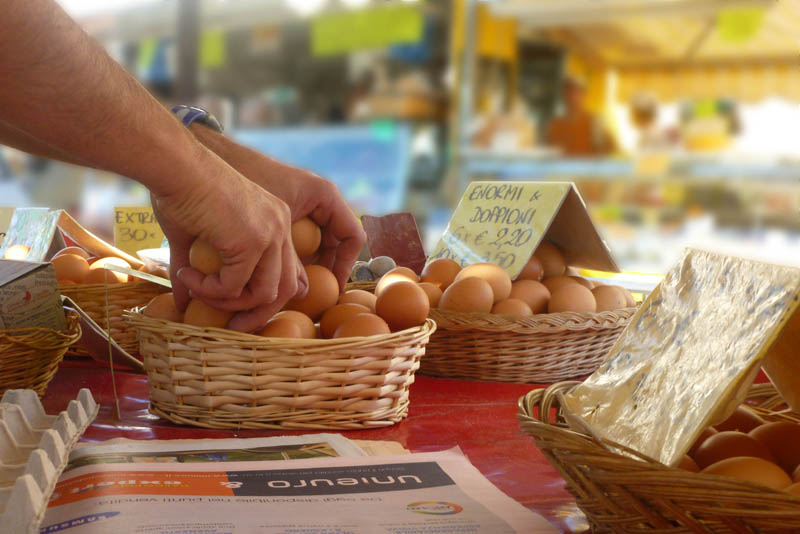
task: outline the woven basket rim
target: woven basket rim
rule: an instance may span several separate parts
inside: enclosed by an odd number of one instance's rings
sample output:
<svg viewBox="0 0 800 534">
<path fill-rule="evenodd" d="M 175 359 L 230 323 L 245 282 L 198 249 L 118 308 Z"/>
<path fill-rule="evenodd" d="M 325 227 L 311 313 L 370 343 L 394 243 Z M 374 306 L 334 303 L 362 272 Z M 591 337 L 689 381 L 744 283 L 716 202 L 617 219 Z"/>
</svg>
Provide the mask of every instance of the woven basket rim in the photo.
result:
<svg viewBox="0 0 800 534">
<path fill-rule="evenodd" d="M 397 339 L 408 338 L 427 337 L 434 333 L 437 327 L 433 320 L 428 319 L 420 326 L 386 334 L 365 337 L 330 339 L 306 339 L 272 338 L 215 327 L 203 327 L 148 317 L 141 313 L 141 307 L 123 311 L 123 317 L 130 323 L 138 328 L 163 331 L 169 331 L 174 335 L 189 336 L 205 338 L 210 343 L 216 342 L 245 344 L 250 348 L 284 349 L 297 351 L 305 349 L 315 349 L 326 350 L 348 348 L 359 348 L 364 346 L 394 343 Z"/>
<path fill-rule="evenodd" d="M 573 312 L 544 313 L 526 317 L 486 313 L 460 312 L 435 308 L 430 310 L 429 317 L 435 320 L 440 329 L 457 330 L 480 330 L 490 332 L 552 333 L 598 329 L 615 328 L 626 323 L 639 310 L 636 306 L 613 311 L 575 313 Z"/>
<path fill-rule="evenodd" d="M 77 312 L 69 308 L 64 308 L 66 318 L 67 328 L 65 331 L 59 331 L 43 327 L 34 327 L 0 330 L 0 341 L 22 345 L 35 349 L 40 345 L 26 341 L 30 337 L 34 336 L 38 337 L 42 334 L 46 335 L 52 340 L 61 341 L 56 346 L 48 345 L 48 350 L 56 349 L 60 346 L 65 347 L 71 345 L 80 338 L 82 333 L 80 325 L 80 319 Z"/>
</svg>

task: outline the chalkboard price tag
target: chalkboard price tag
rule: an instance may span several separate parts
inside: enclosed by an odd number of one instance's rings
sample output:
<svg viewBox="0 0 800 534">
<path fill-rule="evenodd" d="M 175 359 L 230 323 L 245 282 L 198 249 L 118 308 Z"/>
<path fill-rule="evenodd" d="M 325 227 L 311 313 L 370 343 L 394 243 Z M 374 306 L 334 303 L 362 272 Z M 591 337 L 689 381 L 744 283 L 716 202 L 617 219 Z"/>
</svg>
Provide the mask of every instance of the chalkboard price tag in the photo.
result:
<svg viewBox="0 0 800 534">
<path fill-rule="evenodd" d="M 614 272 L 619 270 L 611 257 L 610 252 L 598 234 L 578 193 L 570 182 L 472 182 L 467 188 L 434 252 L 428 258 L 428 262 L 440 258 L 450 258 L 464 266 L 481 262 L 493 263 L 504 268 L 513 279 L 521 272 L 542 239 L 546 237 L 563 251 L 570 265 Z"/>
<path fill-rule="evenodd" d="M 137 206 L 135 207 L 116 207 L 114 218 L 114 239 L 116 247 L 131 255 L 135 255 L 137 251 L 144 249 L 160 248 L 164 235 L 155 217 L 152 207 L 146 206 Z"/>
</svg>

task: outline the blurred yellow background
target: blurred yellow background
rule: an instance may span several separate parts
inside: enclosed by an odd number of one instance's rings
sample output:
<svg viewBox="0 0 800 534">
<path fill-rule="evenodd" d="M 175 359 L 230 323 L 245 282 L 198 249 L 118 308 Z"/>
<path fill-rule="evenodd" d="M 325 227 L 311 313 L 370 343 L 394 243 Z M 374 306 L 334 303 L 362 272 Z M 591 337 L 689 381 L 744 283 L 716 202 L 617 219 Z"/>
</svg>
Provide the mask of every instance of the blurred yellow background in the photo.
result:
<svg viewBox="0 0 800 534">
<path fill-rule="evenodd" d="M 376 214 L 409 210 L 417 217 L 428 252 L 433 248 L 467 182 L 478 179 L 574 181 L 620 265 L 628 271 L 663 273 L 688 245 L 800 266 L 800 68 L 800 0 L 499 0 L 491 2 L 459 0 L 59 0 L 80 24 L 167 106 L 182 103 L 204 107 L 220 118 L 228 135 L 270 155 L 326 176 L 337 184 L 357 212 Z M 0 191 L 4 205 L 67 208 L 85 225 L 111 241 L 113 206 L 147 204 L 144 188 L 125 178 L 39 159 L 0 146 Z"/>
</svg>

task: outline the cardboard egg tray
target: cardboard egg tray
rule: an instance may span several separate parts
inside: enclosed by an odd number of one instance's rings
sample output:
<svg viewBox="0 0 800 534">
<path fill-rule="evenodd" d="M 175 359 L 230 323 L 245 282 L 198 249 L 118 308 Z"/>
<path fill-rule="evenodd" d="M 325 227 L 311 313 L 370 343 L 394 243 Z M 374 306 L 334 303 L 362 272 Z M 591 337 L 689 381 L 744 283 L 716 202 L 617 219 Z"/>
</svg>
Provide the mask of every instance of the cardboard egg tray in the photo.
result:
<svg viewBox="0 0 800 534">
<path fill-rule="evenodd" d="M 88 389 L 81 389 L 76 400 L 71 400 L 66 410 L 57 415 L 46 414 L 36 393 L 32 390 L 7 390 L 0 401 L 0 533 L 37 533 L 56 483 L 67 462 L 69 453 L 81 435 L 96 416 L 99 408 Z"/>
</svg>

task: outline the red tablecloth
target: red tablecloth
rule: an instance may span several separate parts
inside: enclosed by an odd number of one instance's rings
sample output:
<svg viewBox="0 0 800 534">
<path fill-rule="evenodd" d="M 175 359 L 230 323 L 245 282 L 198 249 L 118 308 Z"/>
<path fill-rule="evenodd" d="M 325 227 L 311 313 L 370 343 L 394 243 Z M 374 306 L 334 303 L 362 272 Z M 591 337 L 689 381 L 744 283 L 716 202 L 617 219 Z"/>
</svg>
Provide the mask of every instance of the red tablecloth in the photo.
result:
<svg viewBox="0 0 800 534">
<path fill-rule="evenodd" d="M 530 509 L 538 512 L 556 525 L 564 532 L 579 532 L 587 527 L 571 496 L 563 488 L 564 482 L 539 451 L 531 438 L 520 431 L 515 417 L 518 398 L 537 386 L 440 379 L 418 376 L 411 390 L 410 412 L 407 420 L 383 429 L 347 431 L 341 434 L 353 439 L 397 441 L 413 452 L 438 451 L 458 446 L 476 467 L 501 490 Z M 82 441 L 98 441 L 119 437 L 139 439 L 218 438 L 270 436 L 293 433 L 284 431 L 252 430 L 210 430 L 176 425 L 149 414 L 146 376 L 119 370 L 115 372 L 116 389 L 122 419 L 117 419 L 114 410 L 114 386 L 110 371 L 93 362 L 84 360 L 65 360 L 49 387 L 43 401 L 46 411 L 53 413 L 63 410 L 80 388 L 88 387 L 101 407 L 98 417 L 82 437 Z"/>
</svg>

